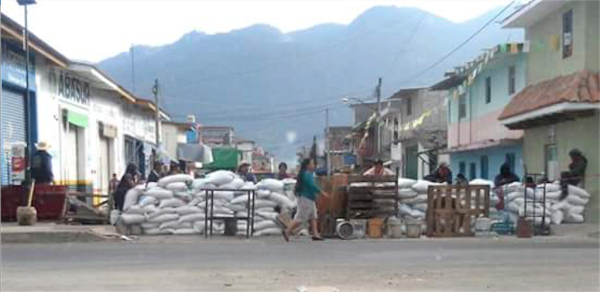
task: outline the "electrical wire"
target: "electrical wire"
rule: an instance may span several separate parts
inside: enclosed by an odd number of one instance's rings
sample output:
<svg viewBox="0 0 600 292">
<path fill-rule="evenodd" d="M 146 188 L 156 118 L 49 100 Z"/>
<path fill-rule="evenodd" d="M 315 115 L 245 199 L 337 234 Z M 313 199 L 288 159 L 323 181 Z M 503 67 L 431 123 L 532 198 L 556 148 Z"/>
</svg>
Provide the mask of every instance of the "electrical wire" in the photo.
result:
<svg viewBox="0 0 600 292">
<path fill-rule="evenodd" d="M 413 80 L 421 76 L 430 70 L 434 68 L 450 57 L 452 55 L 459 50 L 468 43 L 486 28 L 516 2 L 516 0 L 514 0 L 511 2 L 492 18 L 487 22 L 479 29 L 456 47 L 451 51 L 440 59 L 413 76 L 404 80 L 398 83 L 404 84 Z"/>
</svg>

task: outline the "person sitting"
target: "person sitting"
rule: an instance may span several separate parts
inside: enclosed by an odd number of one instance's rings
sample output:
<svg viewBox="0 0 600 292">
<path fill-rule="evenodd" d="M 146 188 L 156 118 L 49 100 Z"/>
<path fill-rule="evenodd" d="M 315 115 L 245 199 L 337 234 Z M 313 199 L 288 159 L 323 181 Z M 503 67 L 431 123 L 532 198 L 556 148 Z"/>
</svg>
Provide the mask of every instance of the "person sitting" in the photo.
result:
<svg viewBox="0 0 600 292">
<path fill-rule="evenodd" d="M 446 163 L 442 162 L 434 172 L 424 177 L 424 180 L 431 181 L 429 182 L 443 183 L 452 184 L 452 172 L 451 170 Z"/>
<path fill-rule="evenodd" d="M 519 177 L 515 174 L 511 172 L 509 164 L 505 162 L 500 168 L 500 170 L 499 174 L 495 177 L 494 182 L 495 187 L 499 187 L 508 184 L 515 182 L 519 182 L 520 181 Z"/>
<path fill-rule="evenodd" d="M 394 172 L 389 169 L 385 167 L 384 168 L 383 162 L 381 159 L 377 159 L 375 162 L 374 166 L 368 170 L 362 175 L 367 176 L 391 176 L 395 175 Z"/>
<path fill-rule="evenodd" d="M 243 162 L 238 168 L 237 174 L 246 182 L 252 182 L 256 183 L 258 181 L 257 180 L 254 174 L 250 173 L 249 170 L 250 164 Z"/>
<path fill-rule="evenodd" d="M 455 183 L 457 185 L 468 185 L 469 183 L 469 182 L 464 175 L 465 174 L 459 173 L 456 178 Z"/>
<path fill-rule="evenodd" d="M 562 199 L 568 195 L 568 185 L 572 185 L 576 186 L 583 182 L 584 177 L 588 162 L 586 157 L 582 154 L 580 150 L 576 149 L 572 149 L 569 153 L 569 155 L 571 162 L 568 167 L 569 167 L 569 171 L 563 172 L 561 174 L 561 181 L 560 179 L 562 190 Z"/>
</svg>

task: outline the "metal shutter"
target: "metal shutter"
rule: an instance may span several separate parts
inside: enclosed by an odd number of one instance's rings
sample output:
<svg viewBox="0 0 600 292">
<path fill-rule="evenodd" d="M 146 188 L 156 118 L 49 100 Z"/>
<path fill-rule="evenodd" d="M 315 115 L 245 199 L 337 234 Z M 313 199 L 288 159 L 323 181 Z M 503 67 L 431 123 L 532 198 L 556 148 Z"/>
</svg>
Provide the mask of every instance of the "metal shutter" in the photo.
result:
<svg viewBox="0 0 600 292">
<path fill-rule="evenodd" d="M 0 149 L 0 160 L 1 164 L 0 168 L 1 172 L 1 181 L 2 185 L 6 185 L 9 183 L 10 173 L 10 162 L 5 152 L 10 146 L 13 142 L 26 142 L 27 138 L 27 131 L 25 99 L 23 94 L 8 90 L 3 87 L 0 110 L 1 138 L 2 149 Z"/>
</svg>

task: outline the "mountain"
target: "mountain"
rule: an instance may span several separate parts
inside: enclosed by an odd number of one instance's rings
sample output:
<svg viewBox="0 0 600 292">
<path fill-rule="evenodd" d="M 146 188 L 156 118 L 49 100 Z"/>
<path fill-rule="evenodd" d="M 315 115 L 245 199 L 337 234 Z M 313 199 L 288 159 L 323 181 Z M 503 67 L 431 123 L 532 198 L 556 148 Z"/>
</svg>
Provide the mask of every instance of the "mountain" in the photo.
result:
<svg viewBox="0 0 600 292">
<path fill-rule="evenodd" d="M 135 94 L 150 97 L 154 78 L 160 79 L 162 104 L 177 121 L 189 114 L 196 114 L 199 122 L 206 125 L 233 125 L 237 134 L 255 141 L 282 160 L 293 160 L 298 146 L 310 144 L 314 134 L 322 135 L 325 124 L 324 106 L 331 106 L 330 125 L 348 125 L 353 122 L 350 110 L 340 102 L 342 98 L 349 95 L 361 98 L 371 98 L 378 77 L 383 77 L 382 97 L 386 98 L 402 87 L 427 86 L 441 79 L 444 72 L 480 54 L 483 49 L 509 40 L 518 41 L 524 39 L 521 31 L 503 30 L 497 22 L 507 14 L 501 16 L 464 47 L 439 65 L 416 78 L 411 78 L 445 55 L 480 28 L 501 10 L 497 9 L 466 22 L 455 23 L 415 8 L 400 8 L 392 6 L 379 6 L 367 10 L 348 25 L 322 24 L 303 30 L 285 33 L 269 25 L 259 24 L 226 33 L 210 35 L 196 31 L 191 31 L 172 44 L 158 47 L 134 46 L 135 82 Z M 100 67 L 127 88 L 132 89 L 131 56 L 128 51 L 98 63 Z"/>
</svg>

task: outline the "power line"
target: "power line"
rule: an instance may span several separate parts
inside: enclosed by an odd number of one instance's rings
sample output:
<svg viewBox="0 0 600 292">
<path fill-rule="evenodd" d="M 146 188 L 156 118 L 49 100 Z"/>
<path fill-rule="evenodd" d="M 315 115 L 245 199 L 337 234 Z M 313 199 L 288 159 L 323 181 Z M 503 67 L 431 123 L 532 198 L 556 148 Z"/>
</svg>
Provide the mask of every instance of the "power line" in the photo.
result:
<svg viewBox="0 0 600 292">
<path fill-rule="evenodd" d="M 510 7 L 517 1 L 513 0 L 497 14 L 491 19 L 487 22 L 479 29 L 446 55 L 423 70 L 409 78 L 406 79 L 398 83 L 402 84 L 413 80 L 421 76 L 425 73 L 434 68 L 440 64 L 464 46 L 481 32 L 508 9 Z"/>
</svg>

